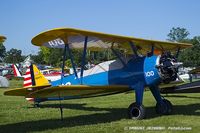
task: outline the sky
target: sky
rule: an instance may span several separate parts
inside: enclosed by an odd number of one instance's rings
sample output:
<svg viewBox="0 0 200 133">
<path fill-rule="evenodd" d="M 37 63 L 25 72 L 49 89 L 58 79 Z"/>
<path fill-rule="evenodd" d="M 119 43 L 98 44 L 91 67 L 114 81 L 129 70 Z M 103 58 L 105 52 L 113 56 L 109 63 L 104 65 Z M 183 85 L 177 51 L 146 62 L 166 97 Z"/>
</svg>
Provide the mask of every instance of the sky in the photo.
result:
<svg viewBox="0 0 200 133">
<path fill-rule="evenodd" d="M 31 44 L 31 39 L 39 33 L 53 28 L 66 27 L 83 29 L 120 35 L 131 36 L 148 39 L 161 40 L 167 40 L 167 35 L 172 27 L 179 27 L 186 28 L 190 33 L 189 38 L 200 35 L 200 0 L 0 0 L 0 35 L 5 35 L 7 39 L 4 44 L 7 51 L 13 48 L 22 50 L 23 55 L 33 54 L 37 54 L 39 48 Z"/>
</svg>

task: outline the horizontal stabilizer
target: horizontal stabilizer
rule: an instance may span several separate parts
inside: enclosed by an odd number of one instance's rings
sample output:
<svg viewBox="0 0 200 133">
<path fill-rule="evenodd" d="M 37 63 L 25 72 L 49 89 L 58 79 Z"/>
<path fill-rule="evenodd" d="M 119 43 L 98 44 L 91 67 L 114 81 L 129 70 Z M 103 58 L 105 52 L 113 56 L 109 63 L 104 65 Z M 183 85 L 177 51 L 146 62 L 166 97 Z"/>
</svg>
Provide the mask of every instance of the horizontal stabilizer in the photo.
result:
<svg viewBox="0 0 200 133">
<path fill-rule="evenodd" d="M 4 94 L 4 95 L 15 96 L 25 96 L 25 97 L 29 94 L 33 92 L 50 86 L 52 85 L 42 85 L 40 86 L 33 86 L 21 88 L 10 89 L 5 91 Z"/>
</svg>

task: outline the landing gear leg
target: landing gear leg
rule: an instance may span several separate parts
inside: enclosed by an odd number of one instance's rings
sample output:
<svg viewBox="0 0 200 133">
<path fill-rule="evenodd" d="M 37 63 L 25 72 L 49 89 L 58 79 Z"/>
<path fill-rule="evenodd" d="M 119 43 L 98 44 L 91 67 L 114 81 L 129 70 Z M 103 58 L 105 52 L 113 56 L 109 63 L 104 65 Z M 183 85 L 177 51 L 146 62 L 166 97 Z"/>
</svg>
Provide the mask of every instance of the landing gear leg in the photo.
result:
<svg viewBox="0 0 200 133">
<path fill-rule="evenodd" d="M 166 99 L 163 99 L 163 104 L 161 104 L 157 103 L 156 106 L 156 111 L 159 115 L 160 114 L 168 115 L 172 113 L 172 105 L 170 101 Z"/>
<path fill-rule="evenodd" d="M 130 119 L 138 119 L 136 120 L 144 119 L 146 114 L 145 111 L 145 109 L 143 105 L 142 104 L 144 90 L 144 86 L 141 84 L 140 84 L 136 87 L 132 87 L 135 88 L 136 102 L 135 102 L 131 104 L 130 105 L 128 108 L 128 115 Z"/>
<path fill-rule="evenodd" d="M 159 90 L 157 86 L 152 86 L 154 87 L 150 87 L 150 89 L 153 95 L 157 102 L 156 107 L 156 111 L 158 114 L 162 114 L 167 115 L 172 113 L 173 107 L 173 106 L 169 100 L 165 99 L 162 98 L 160 94 Z"/>
</svg>

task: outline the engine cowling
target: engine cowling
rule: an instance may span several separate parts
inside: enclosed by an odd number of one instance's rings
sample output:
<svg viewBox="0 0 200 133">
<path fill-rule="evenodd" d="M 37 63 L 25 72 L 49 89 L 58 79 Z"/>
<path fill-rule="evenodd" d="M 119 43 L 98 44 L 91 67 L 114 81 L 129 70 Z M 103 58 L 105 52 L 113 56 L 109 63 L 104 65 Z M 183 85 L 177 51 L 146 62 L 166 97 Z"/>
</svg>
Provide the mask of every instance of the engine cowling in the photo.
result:
<svg viewBox="0 0 200 133">
<path fill-rule="evenodd" d="M 179 64 L 174 56 L 172 56 L 170 52 L 165 52 L 160 56 L 159 65 L 157 67 L 159 71 L 159 74 L 161 78 L 163 83 L 167 83 L 166 84 L 172 81 L 175 81 L 177 79 L 178 75 L 177 72 L 178 74 L 178 68 Z"/>
</svg>

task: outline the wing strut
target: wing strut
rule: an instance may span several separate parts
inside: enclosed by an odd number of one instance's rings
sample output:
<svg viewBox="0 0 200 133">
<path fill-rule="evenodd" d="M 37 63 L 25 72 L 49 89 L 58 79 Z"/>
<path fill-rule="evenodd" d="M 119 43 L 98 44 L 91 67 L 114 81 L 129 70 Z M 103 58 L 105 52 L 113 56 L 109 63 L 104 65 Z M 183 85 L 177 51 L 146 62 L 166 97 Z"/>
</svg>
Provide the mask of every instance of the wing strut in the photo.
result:
<svg viewBox="0 0 200 133">
<path fill-rule="evenodd" d="M 66 52 L 68 44 L 65 44 L 64 50 L 63 59 L 62 69 L 61 80 L 61 84 L 63 84 L 64 72 L 65 63 L 66 57 Z"/>
<path fill-rule="evenodd" d="M 118 53 L 113 49 L 113 45 L 114 43 L 113 41 L 111 48 L 112 52 L 116 55 L 119 60 L 120 60 L 124 67 L 126 66 L 126 64 L 122 59 Z"/>
<path fill-rule="evenodd" d="M 179 55 L 180 51 L 180 46 L 177 50 L 175 58 L 177 59 Z"/>
<path fill-rule="evenodd" d="M 154 45 L 152 45 L 151 48 L 151 56 L 155 55 L 154 54 Z"/>
<path fill-rule="evenodd" d="M 70 58 L 73 69 L 74 73 L 76 78 L 78 79 L 77 71 L 76 70 L 74 61 L 73 57 L 71 53 L 71 51 L 69 47 L 69 45 L 66 46 L 68 47 L 66 47 Z"/>
<path fill-rule="evenodd" d="M 137 49 L 133 42 L 130 41 L 129 43 L 131 47 L 133 52 L 134 52 L 135 56 L 138 57 Z"/>
<path fill-rule="evenodd" d="M 151 46 L 151 51 L 149 52 L 147 52 L 147 56 L 150 57 L 154 55 L 154 52 L 155 48 L 153 44 Z"/>
<path fill-rule="evenodd" d="M 85 63 L 87 51 L 87 44 L 88 36 L 85 36 L 84 46 L 82 58 L 81 67 L 81 74 L 80 72 L 81 83 L 82 85 L 83 78 L 83 74 Z"/>
</svg>

